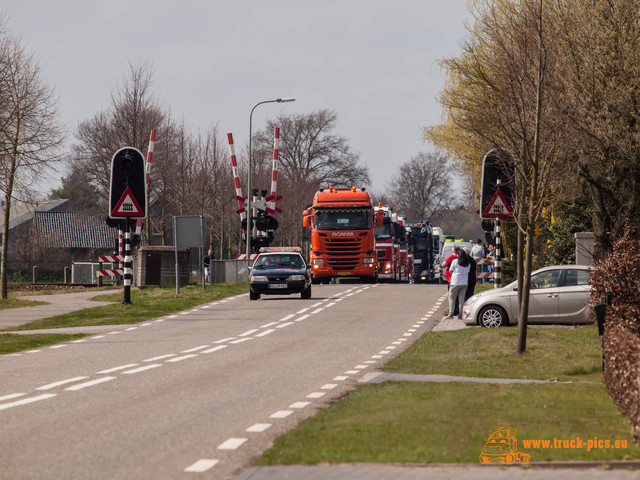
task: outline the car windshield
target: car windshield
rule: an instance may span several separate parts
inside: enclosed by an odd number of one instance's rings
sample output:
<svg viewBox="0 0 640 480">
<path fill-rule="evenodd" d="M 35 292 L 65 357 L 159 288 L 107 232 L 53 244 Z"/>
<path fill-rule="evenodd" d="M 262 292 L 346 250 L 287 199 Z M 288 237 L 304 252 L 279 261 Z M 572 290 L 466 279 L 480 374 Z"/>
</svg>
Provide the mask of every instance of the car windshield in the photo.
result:
<svg viewBox="0 0 640 480">
<path fill-rule="evenodd" d="M 347 208 L 325 209 L 315 209 L 315 228 L 319 230 L 351 230 L 368 229 L 372 228 L 371 210 L 370 206 L 363 208 Z"/>
<path fill-rule="evenodd" d="M 259 256 L 254 264 L 254 268 L 266 269 L 267 268 L 293 268 L 300 269 L 304 268 L 304 261 L 300 255 L 286 254 L 282 254 L 280 255 L 267 255 Z"/>
<path fill-rule="evenodd" d="M 386 240 L 391 238 L 392 237 L 391 228 L 391 224 L 385 224 L 383 225 L 375 228 L 375 239 L 378 240 Z"/>
</svg>

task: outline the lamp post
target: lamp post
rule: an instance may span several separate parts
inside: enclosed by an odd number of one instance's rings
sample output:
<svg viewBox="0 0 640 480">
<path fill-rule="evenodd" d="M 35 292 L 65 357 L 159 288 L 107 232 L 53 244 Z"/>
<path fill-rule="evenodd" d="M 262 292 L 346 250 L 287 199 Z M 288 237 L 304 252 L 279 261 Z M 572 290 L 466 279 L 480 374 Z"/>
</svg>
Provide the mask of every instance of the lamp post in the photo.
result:
<svg viewBox="0 0 640 480">
<path fill-rule="evenodd" d="M 291 102 L 295 101 L 295 98 L 287 97 L 272 100 L 262 101 L 258 103 L 251 109 L 250 116 L 249 139 L 248 175 L 247 184 L 247 193 L 248 193 L 246 205 L 247 219 L 246 242 L 246 250 L 247 268 L 249 264 L 251 252 L 251 238 L 253 226 L 252 223 L 251 200 L 251 184 L 252 150 L 252 116 L 255 109 L 260 105 L 267 103 L 276 103 Z"/>
</svg>

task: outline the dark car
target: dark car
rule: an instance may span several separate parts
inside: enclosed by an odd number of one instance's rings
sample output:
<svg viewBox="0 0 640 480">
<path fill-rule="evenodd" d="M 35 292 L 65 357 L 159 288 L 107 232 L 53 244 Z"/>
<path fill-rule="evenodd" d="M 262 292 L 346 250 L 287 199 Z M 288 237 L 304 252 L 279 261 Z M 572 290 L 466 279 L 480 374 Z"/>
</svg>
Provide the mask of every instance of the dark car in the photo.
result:
<svg viewBox="0 0 640 480">
<path fill-rule="evenodd" d="M 299 252 L 299 247 L 270 247 L 260 252 L 253 265 L 250 277 L 250 300 L 257 300 L 263 295 L 284 295 L 300 293 L 302 299 L 311 299 L 311 274 L 308 266 Z"/>
</svg>

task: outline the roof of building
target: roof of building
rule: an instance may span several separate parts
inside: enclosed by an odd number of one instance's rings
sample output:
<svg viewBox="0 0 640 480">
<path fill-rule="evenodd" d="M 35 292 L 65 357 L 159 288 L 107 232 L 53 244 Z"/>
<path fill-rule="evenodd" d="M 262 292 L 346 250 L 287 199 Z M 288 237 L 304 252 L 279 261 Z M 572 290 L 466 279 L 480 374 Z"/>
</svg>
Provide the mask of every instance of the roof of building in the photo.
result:
<svg viewBox="0 0 640 480">
<path fill-rule="evenodd" d="M 64 248 L 113 248 L 118 235 L 117 230 L 107 226 L 104 218 L 79 214 L 75 212 L 54 212 L 34 211 L 34 227 L 40 240 L 45 247 Z"/>
<path fill-rule="evenodd" d="M 32 203 L 20 202 L 12 206 L 11 211 L 11 216 L 9 224 L 9 230 L 10 230 L 34 218 L 34 212 L 49 211 L 54 209 L 69 201 L 68 199 L 59 199 L 55 200 Z"/>
</svg>

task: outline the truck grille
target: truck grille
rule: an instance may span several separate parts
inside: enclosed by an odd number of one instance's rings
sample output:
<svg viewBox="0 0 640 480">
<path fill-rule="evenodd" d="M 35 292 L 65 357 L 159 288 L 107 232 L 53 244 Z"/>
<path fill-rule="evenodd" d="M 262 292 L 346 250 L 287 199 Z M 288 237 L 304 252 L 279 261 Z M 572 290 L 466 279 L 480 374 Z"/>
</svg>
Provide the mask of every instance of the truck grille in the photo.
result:
<svg viewBox="0 0 640 480">
<path fill-rule="evenodd" d="M 350 270 L 356 268 L 360 262 L 359 256 L 362 246 L 362 238 L 354 237 L 356 238 L 323 238 L 328 256 L 328 264 L 336 270 Z"/>
</svg>

